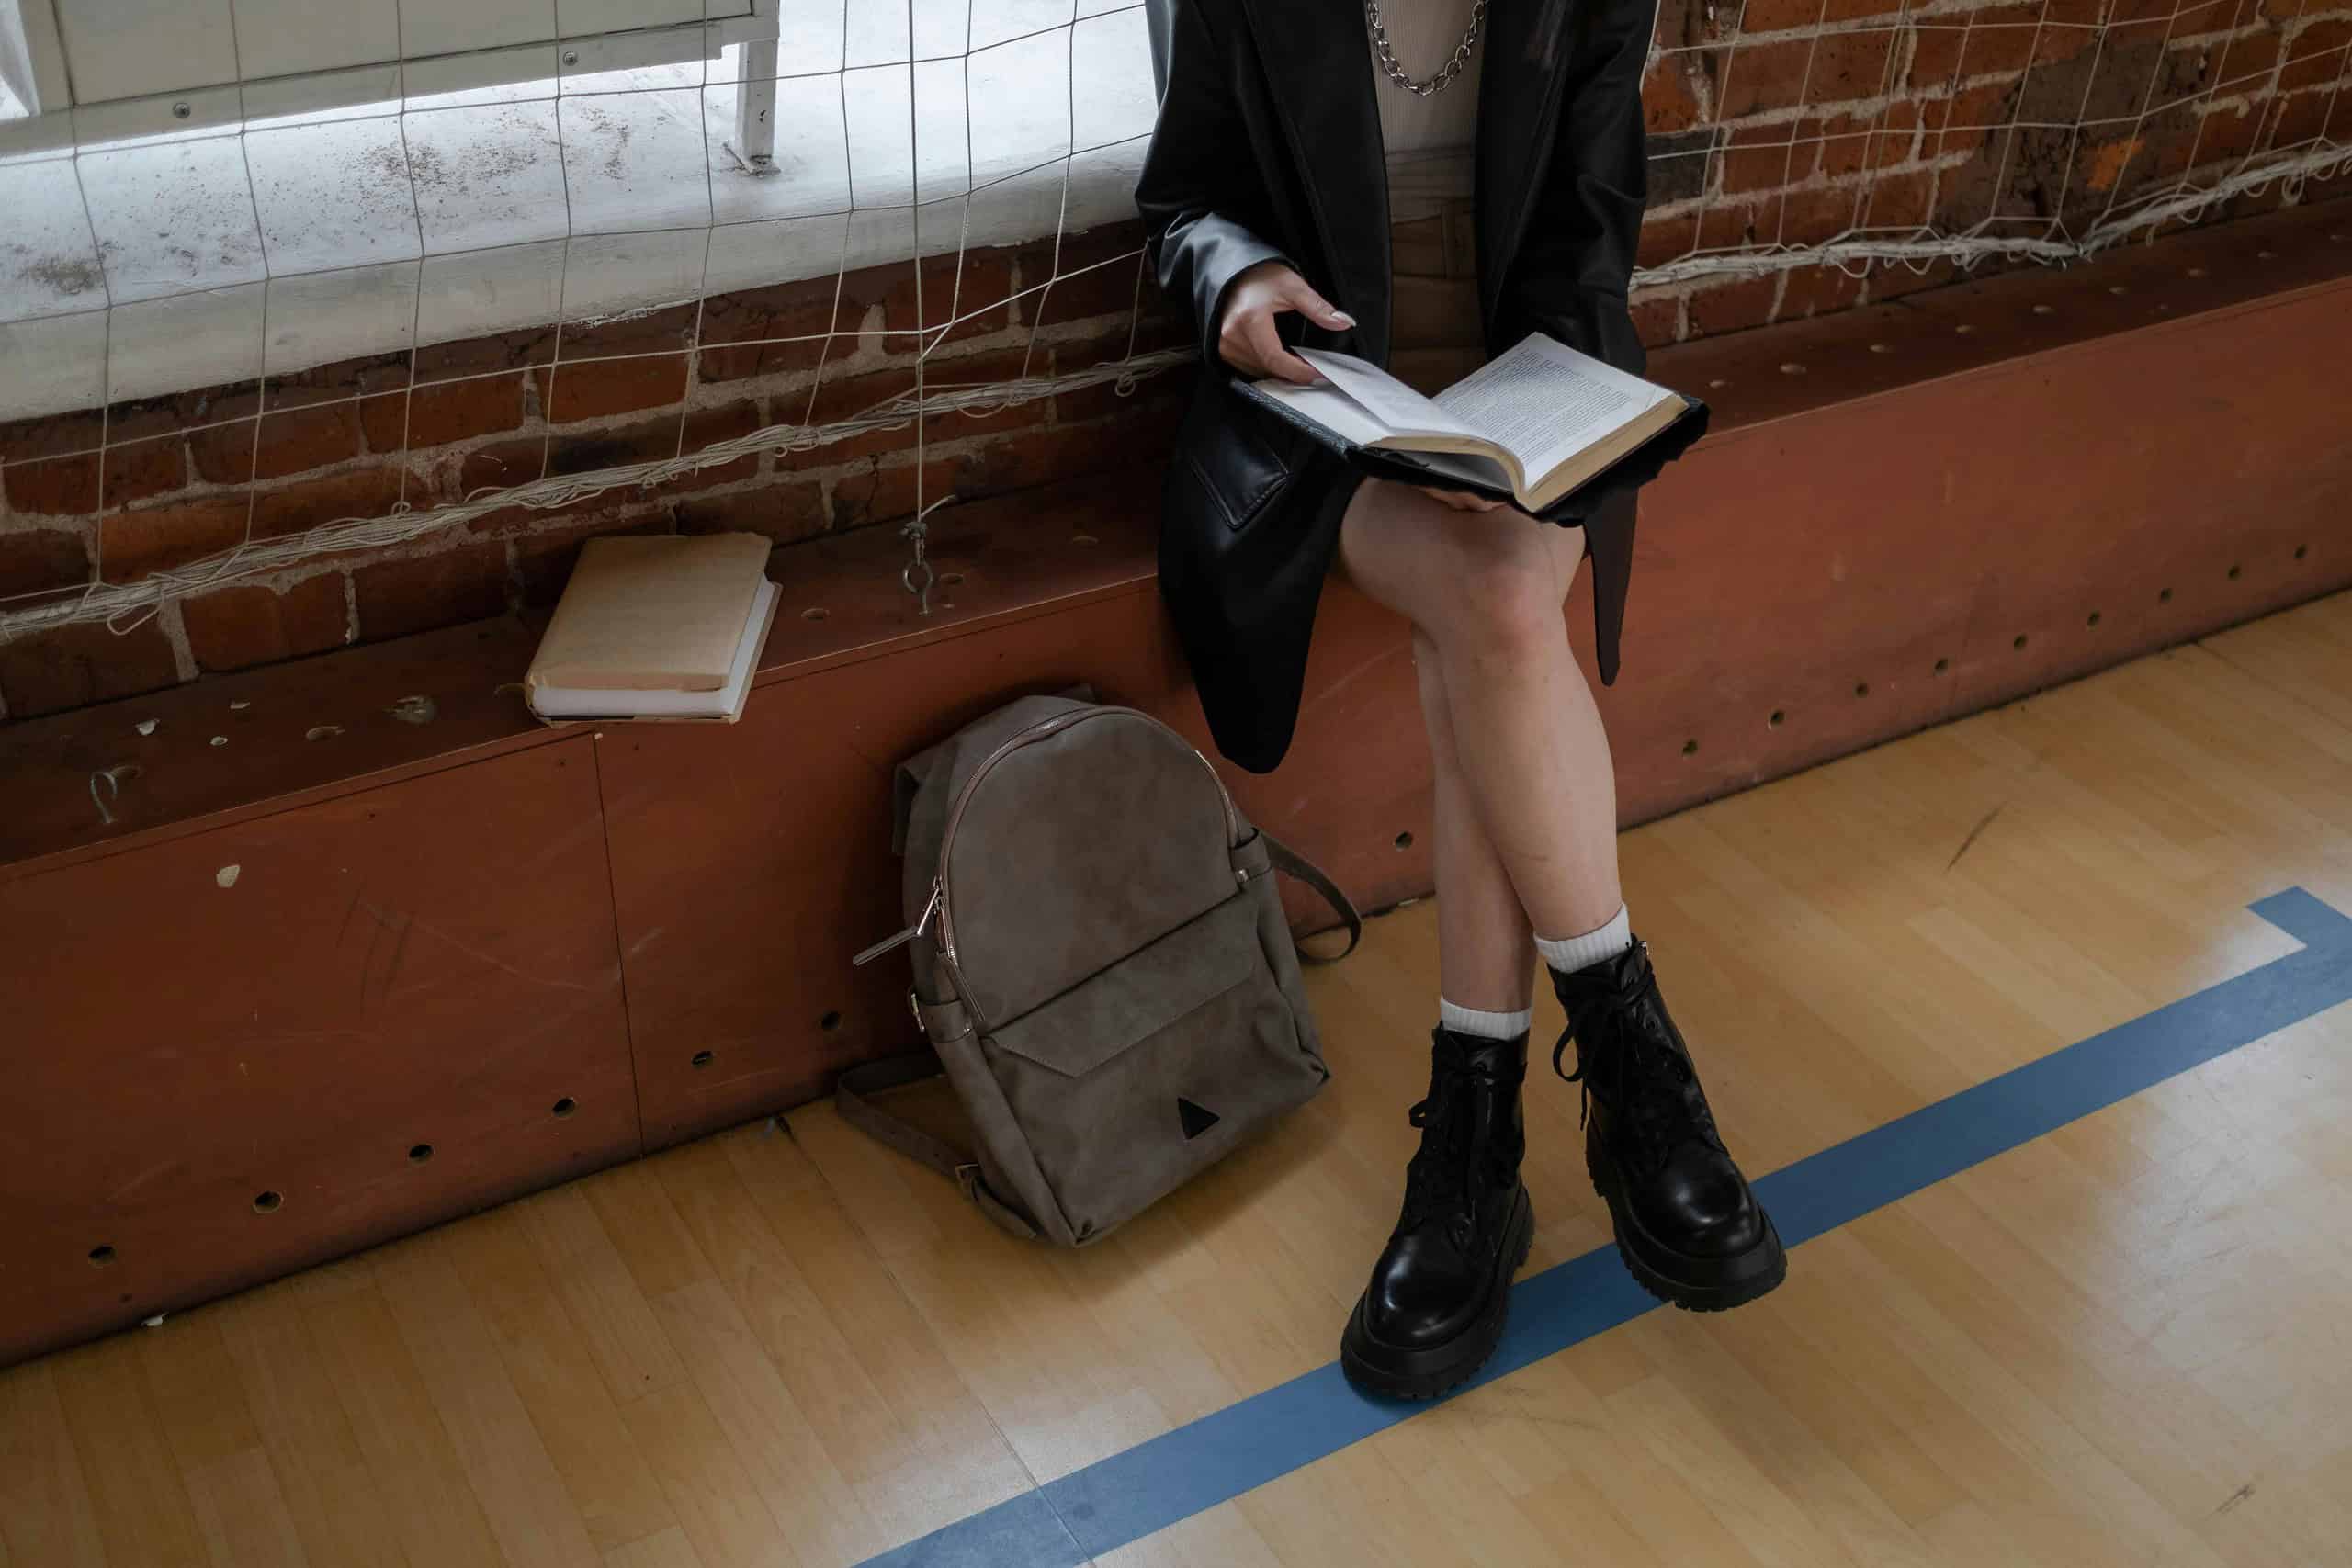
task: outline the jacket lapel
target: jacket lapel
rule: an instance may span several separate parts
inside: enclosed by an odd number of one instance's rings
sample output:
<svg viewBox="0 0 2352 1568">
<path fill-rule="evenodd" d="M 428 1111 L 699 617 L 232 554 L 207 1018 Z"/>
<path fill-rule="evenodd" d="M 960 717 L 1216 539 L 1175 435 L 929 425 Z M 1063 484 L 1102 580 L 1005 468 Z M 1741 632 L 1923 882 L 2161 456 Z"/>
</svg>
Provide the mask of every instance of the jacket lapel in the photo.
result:
<svg viewBox="0 0 2352 1568">
<path fill-rule="evenodd" d="M 1317 281 L 1340 308 L 1359 317 L 1357 353 L 1385 364 L 1390 334 L 1388 206 L 1385 159 L 1362 8 L 1349 0 L 1241 0 L 1307 206 L 1326 276 Z"/>
<path fill-rule="evenodd" d="M 1476 154 L 1478 267 L 1482 315 L 1490 327 L 1496 317 L 1502 285 L 1547 177 L 1556 138 L 1561 88 L 1567 63 L 1569 0 L 1489 0 L 1487 55 L 1481 82 Z"/>
</svg>

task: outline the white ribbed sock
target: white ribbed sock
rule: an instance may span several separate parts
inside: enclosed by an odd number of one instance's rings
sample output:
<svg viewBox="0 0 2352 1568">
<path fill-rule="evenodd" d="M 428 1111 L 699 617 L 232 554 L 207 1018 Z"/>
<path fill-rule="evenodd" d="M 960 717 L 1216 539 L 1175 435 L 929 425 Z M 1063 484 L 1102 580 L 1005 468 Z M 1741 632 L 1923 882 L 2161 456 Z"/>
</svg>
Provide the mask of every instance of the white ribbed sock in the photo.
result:
<svg viewBox="0 0 2352 1568">
<path fill-rule="evenodd" d="M 1564 973 L 1571 973 L 1623 953 L 1633 944 L 1628 910 L 1622 905 L 1611 920 L 1593 931 L 1564 939 L 1537 938 L 1536 945 L 1547 967 Z"/>
<path fill-rule="evenodd" d="M 1441 998 L 1440 1021 L 1442 1027 L 1454 1033 L 1479 1038 L 1500 1040 L 1511 1040 L 1529 1033 L 1532 1027 L 1532 1010 L 1506 1012 L 1474 1010 Z"/>
</svg>

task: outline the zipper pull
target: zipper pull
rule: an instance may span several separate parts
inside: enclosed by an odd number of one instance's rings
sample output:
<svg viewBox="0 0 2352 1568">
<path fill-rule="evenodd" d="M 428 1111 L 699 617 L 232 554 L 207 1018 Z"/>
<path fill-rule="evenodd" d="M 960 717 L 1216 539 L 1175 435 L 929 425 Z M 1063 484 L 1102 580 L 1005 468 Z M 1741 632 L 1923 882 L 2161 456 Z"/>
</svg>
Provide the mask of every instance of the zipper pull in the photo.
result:
<svg viewBox="0 0 2352 1568">
<path fill-rule="evenodd" d="M 895 934 L 856 954 L 852 961 L 854 967 L 862 966 L 906 944 L 926 931 L 938 911 L 944 894 L 942 879 L 934 877 L 932 895 L 916 924 Z"/>
</svg>

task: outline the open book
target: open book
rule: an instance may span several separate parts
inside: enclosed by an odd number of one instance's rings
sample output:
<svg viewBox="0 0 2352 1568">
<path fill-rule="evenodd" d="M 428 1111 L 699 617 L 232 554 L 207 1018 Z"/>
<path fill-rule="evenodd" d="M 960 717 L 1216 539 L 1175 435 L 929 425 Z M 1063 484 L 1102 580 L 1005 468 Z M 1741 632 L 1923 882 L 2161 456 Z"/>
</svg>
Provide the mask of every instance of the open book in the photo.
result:
<svg viewBox="0 0 2352 1568">
<path fill-rule="evenodd" d="M 1704 431 L 1705 404 L 1618 369 L 1536 333 L 1437 396 L 1429 399 L 1363 359 L 1306 347 L 1295 351 L 1326 378 L 1309 388 L 1272 378 L 1239 383 L 1242 392 L 1324 440 L 1364 471 L 1385 478 L 1492 495 L 1540 515 L 1591 482 L 1637 462 L 1639 479 L 1650 477 Z"/>
</svg>

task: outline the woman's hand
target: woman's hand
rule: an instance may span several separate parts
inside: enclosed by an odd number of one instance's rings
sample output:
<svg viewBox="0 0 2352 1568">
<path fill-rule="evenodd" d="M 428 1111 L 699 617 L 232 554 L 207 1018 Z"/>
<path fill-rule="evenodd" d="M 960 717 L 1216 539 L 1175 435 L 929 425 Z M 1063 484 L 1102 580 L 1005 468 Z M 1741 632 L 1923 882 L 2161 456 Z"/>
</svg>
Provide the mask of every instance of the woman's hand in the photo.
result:
<svg viewBox="0 0 2352 1568">
<path fill-rule="evenodd" d="M 1353 327 L 1355 320 L 1321 299 L 1295 270 L 1280 262 L 1269 260 L 1245 269 L 1228 288 L 1218 334 L 1218 355 L 1230 367 L 1249 377 L 1274 376 L 1300 385 L 1314 385 L 1323 378 L 1310 365 L 1283 347 L 1277 334 L 1274 319 L 1281 312 L 1297 310 L 1320 326 L 1336 331 Z"/>
<path fill-rule="evenodd" d="M 1218 339 L 1220 356 L 1235 370 L 1249 376 L 1275 376 L 1296 384 L 1313 385 L 1323 379 L 1314 367 L 1282 345 L 1274 325 L 1274 316 L 1294 310 L 1328 329 L 1343 330 L 1354 326 L 1354 319 L 1326 302 L 1295 270 L 1275 260 L 1260 263 L 1240 274 L 1228 291 Z M 1500 509 L 1503 502 L 1467 492 L 1424 486 L 1411 487 L 1453 510 L 1484 513 Z"/>
</svg>

